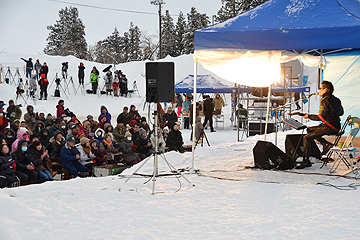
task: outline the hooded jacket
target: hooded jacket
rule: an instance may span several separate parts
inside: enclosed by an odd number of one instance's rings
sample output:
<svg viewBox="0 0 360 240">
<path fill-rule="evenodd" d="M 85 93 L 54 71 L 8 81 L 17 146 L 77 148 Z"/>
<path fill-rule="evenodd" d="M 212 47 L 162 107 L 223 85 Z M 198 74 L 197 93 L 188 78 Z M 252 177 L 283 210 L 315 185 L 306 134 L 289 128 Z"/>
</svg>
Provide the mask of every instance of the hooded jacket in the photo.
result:
<svg viewBox="0 0 360 240">
<path fill-rule="evenodd" d="M 179 130 L 175 131 L 176 130 L 171 130 L 168 135 L 167 141 L 167 145 L 168 147 L 173 146 L 179 146 L 183 145 L 183 140 L 181 132 Z"/>
<path fill-rule="evenodd" d="M 107 108 L 105 107 L 107 106 L 102 105 L 100 108 L 100 114 L 98 118 L 99 124 L 101 121 L 101 116 L 104 115 L 105 115 L 109 123 L 111 124 L 111 114 L 109 113 Z M 102 113 L 102 109 L 104 108 L 106 109 L 106 113 Z"/>
<path fill-rule="evenodd" d="M 4 133 L 4 129 L 8 126 L 8 121 L 6 117 L 4 112 L 0 109 L 0 113 L 3 113 L 3 116 L 0 117 L 0 132 L 3 133 Z"/>
<path fill-rule="evenodd" d="M 16 140 L 12 143 L 11 148 L 13 152 L 15 149 L 17 149 L 18 145 L 18 142 L 21 140 L 23 140 L 23 136 L 26 132 L 20 129 L 18 132 L 18 135 Z"/>
<path fill-rule="evenodd" d="M 49 133 L 47 129 L 45 128 L 41 130 L 39 134 L 39 140 L 40 140 L 42 145 L 46 147 L 47 146 L 49 145 L 49 139 L 50 141 Z M 44 135 L 44 132 L 46 132 L 49 134 L 45 135 Z"/>
<path fill-rule="evenodd" d="M 31 145 L 28 150 L 28 157 L 29 161 L 33 163 L 35 167 L 35 171 L 39 174 L 40 174 L 41 168 L 41 166 L 45 166 L 46 169 L 50 171 L 49 166 L 48 168 L 47 162 L 49 161 L 49 157 L 47 156 L 46 156 L 42 159 L 41 160 L 41 156 L 45 150 L 46 150 L 44 146 L 41 147 L 43 148 L 39 151 L 36 149 L 34 145 Z"/>
<path fill-rule="evenodd" d="M 22 144 L 27 141 L 26 140 L 22 139 L 18 142 L 18 145 L 15 150 L 12 151 L 10 155 L 11 155 L 12 159 L 16 160 L 16 169 L 19 170 L 25 170 L 27 166 L 28 165 L 32 163 L 28 157 L 28 155 L 27 151 L 25 152 L 22 151 Z"/>
<path fill-rule="evenodd" d="M 221 110 L 223 106 L 224 107 L 225 107 L 225 103 L 223 99 L 220 95 L 221 94 L 217 93 L 215 98 L 213 99 L 214 107 L 215 110 Z M 216 97 L 219 96 L 219 98 Z"/>
<path fill-rule="evenodd" d="M 134 145 L 132 140 L 127 140 L 127 138 L 123 138 L 125 139 L 122 139 L 120 146 L 122 150 L 122 156 L 124 161 L 129 164 L 130 163 L 134 161 L 134 160 L 138 158 L 135 154 L 133 149 L 132 148 L 133 144 Z"/>
<path fill-rule="evenodd" d="M 62 167 L 66 168 L 64 169 L 69 169 L 70 167 L 74 165 L 79 164 L 76 158 L 77 153 L 78 154 L 80 155 L 80 153 L 76 147 L 71 147 L 66 143 L 62 149 L 60 154 L 61 156 Z"/>
<path fill-rule="evenodd" d="M 6 128 L 8 129 L 5 129 L 4 134 L 4 138 L 8 146 L 11 147 L 12 143 L 15 141 L 16 137 L 14 130 L 10 128 Z M 11 132 L 11 138 L 8 137 L 8 132 Z"/>
<path fill-rule="evenodd" d="M 64 107 L 62 105 L 58 105 L 56 106 L 57 112 L 57 116 L 56 114 L 57 118 L 60 118 L 63 114 L 67 115 L 66 114 L 64 110 Z"/>
<path fill-rule="evenodd" d="M 97 157 L 91 152 L 88 154 L 86 154 L 84 150 L 82 145 L 79 143 L 74 146 L 78 149 L 78 150 L 80 154 L 80 158 L 78 159 L 79 163 L 85 166 L 86 165 L 90 163 L 93 163 L 91 159 L 95 159 Z"/>
<path fill-rule="evenodd" d="M 12 122 L 13 124 L 14 120 L 19 119 L 21 118 L 22 112 L 20 108 L 18 107 L 20 106 L 18 106 L 14 104 L 14 105 L 8 107 L 6 110 L 7 113 L 6 114 L 7 118 L 9 118 L 11 124 Z"/>
<path fill-rule="evenodd" d="M 51 145 L 51 149 L 54 163 L 55 162 L 57 162 L 61 163 L 61 154 L 60 154 L 62 149 L 66 143 L 65 138 L 62 136 L 61 140 L 57 142 L 55 138 L 55 136 L 53 136 L 49 141 Z M 61 133 L 55 132 L 55 133 L 56 135 Z"/>
</svg>

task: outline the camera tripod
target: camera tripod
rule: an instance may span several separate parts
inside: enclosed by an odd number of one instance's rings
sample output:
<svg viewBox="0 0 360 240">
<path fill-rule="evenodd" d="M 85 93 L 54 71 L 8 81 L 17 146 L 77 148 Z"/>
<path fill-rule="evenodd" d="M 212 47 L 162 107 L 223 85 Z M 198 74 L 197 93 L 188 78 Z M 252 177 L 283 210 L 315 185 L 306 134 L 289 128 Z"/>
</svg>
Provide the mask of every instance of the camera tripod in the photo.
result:
<svg viewBox="0 0 360 240">
<path fill-rule="evenodd" d="M 184 178 L 187 182 L 193 186 L 195 186 L 195 185 L 191 183 L 189 179 L 184 176 L 177 168 L 166 159 L 165 154 L 160 153 L 158 150 L 158 145 L 157 141 L 158 137 L 158 129 L 157 120 L 158 112 L 159 111 L 155 110 L 153 114 L 154 116 L 154 127 L 155 141 L 154 146 L 155 144 L 155 150 L 153 154 L 154 158 L 153 172 L 152 177 L 151 179 L 153 183 L 152 190 L 152 195 L 156 194 L 155 193 L 155 186 L 156 178 L 161 176 L 165 176 L 162 173 L 162 175 L 158 173 L 158 156 L 161 156 L 165 162 L 166 162 L 171 172 L 170 176 L 171 175 L 179 175 Z M 126 183 L 135 175 L 136 175 L 139 170 L 152 158 L 148 157 L 141 165 L 125 182 Z M 155 107 L 156 109 L 156 104 L 155 103 Z M 167 177 L 169 174 L 166 174 Z"/>
<path fill-rule="evenodd" d="M 71 81 L 73 87 L 73 91 L 76 97 L 76 88 L 74 83 L 73 80 L 72 75 L 66 84 L 67 77 L 67 75 L 65 79 L 63 75 L 63 78 L 60 80 L 64 80 L 65 84 L 65 87 L 68 91 L 70 95 L 69 85 Z"/>
<path fill-rule="evenodd" d="M 90 84 L 90 83 L 85 84 L 87 85 L 81 84 L 79 84 L 79 85 L 75 92 L 75 96 L 78 92 L 80 88 L 81 91 L 81 94 L 85 96 L 86 90 L 86 88 L 84 88 Z"/>
<path fill-rule="evenodd" d="M 61 80 L 58 78 L 54 81 L 56 82 L 55 93 L 58 92 L 60 96 L 60 88 L 64 94 L 69 101 L 69 99 L 66 93 L 66 92 L 62 86 L 61 84 Z M 56 97 L 58 96 L 54 96 L 57 94 L 54 94 L 53 97 L 53 99 Z M 57 77 L 57 74 L 56 75 Z"/>
<path fill-rule="evenodd" d="M 200 132 L 200 137 L 196 139 L 194 149 L 194 151 L 196 147 L 199 142 L 200 138 L 202 140 L 201 143 L 201 148 L 203 145 L 204 139 L 204 137 L 206 141 L 208 146 L 210 146 L 210 144 L 204 130 L 202 130 L 201 134 Z M 192 134 L 191 135 L 192 137 Z"/>
<path fill-rule="evenodd" d="M 10 67 L 9 66 L 5 74 L 4 78 L 5 80 L 8 79 L 6 82 L 8 83 L 6 84 L 10 84 L 14 83 L 12 84 L 16 85 L 16 83 L 14 79 L 14 76 L 12 75 Z"/>
</svg>

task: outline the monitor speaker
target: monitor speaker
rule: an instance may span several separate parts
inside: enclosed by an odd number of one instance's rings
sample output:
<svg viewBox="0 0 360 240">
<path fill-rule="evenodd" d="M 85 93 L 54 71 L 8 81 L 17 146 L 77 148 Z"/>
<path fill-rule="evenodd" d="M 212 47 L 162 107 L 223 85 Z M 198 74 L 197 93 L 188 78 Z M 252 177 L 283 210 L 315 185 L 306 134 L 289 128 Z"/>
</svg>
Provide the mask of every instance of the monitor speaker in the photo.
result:
<svg viewBox="0 0 360 240">
<path fill-rule="evenodd" d="M 289 134 L 286 136 L 285 145 L 285 150 L 286 154 L 290 157 L 294 157 L 294 159 L 296 159 L 303 156 L 303 136 L 305 135 L 299 134 Z M 318 159 L 321 159 L 321 153 L 317 145 L 314 141 L 311 141 L 310 146 L 310 156 L 312 156 Z M 295 154 L 295 150 L 296 148 L 296 152 Z"/>
<path fill-rule="evenodd" d="M 175 87 L 174 62 L 146 62 L 146 102 L 152 102 L 156 103 L 167 102 L 175 102 Z"/>
<path fill-rule="evenodd" d="M 268 170 L 273 169 L 285 170 L 289 169 L 293 169 L 296 163 L 295 160 L 294 160 L 287 155 L 281 150 L 273 144 L 271 142 L 263 141 L 258 141 L 254 148 L 253 147 L 254 163 L 255 167 Z"/>
</svg>

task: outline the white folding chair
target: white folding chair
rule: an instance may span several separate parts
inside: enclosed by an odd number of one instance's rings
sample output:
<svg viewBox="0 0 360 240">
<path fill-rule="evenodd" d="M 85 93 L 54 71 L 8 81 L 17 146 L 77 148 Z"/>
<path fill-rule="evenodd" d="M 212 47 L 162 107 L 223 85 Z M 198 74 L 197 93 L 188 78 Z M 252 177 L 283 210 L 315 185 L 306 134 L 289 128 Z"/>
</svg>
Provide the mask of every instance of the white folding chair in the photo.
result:
<svg viewBox="0 0 360 240">
<path fill-rule="evenodd" d="M 333 151 L 335 161 L 334 162 L 330 170 L 330 174 L 331 173 L 335 172 L 341 162 L 342 162 L 353 172 L 358 169 L 359 169 L 359 166 L 357 160 L 355 156 L 355 151 L 357 150 L 353 145 L 353 140 L 358 133 L 360 128 L 359 127 L 351 130 L 344 143 L 342 147 L 340 148 L 337 146 L 331 148 L 332 153 Z M 358 172 L 354 174 L 358 175 Z"/>
</svg>

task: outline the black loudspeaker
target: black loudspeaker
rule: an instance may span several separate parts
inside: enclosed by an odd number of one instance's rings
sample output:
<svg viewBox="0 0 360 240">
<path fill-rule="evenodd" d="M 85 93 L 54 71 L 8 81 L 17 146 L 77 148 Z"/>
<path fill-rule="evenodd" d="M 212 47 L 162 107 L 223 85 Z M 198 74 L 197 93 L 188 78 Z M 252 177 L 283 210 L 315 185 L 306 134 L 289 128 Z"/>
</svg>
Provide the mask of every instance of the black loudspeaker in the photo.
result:
<svg viewBox="0 0 360 240">
<path fill-rule="evenodd" d="M 296 151 L 294 159 L 296 159 L 303 156 L 303 136 L 305 135 L 299 134 L 289 134 L 286 136 L 285 145 L 285 151 L 288 156 L 292 158 L 293 158 L 295 150 L 298 144 L 300 144 L 299 145 Z M 321 157 L 321 153 L 318 147 L 314 141 L 311 142 L 310 152 L 310 156 L 316 157 L 318 159 L 322 158 Z"/>
<path fill-rule="evenodd" d="M 254 163 L 255 167 L 267 170 L 274 169 L 285 170 L 289 169 L 293 169 L 296 163 L 295 160 L 294 160 L 287 155 L 281 150 L 273 144 L 271 142 L 263 141 L 258 141 L 254 148 L 253 147 Z"/>
<path fill-rule="evenodd" d="M 263 135 L 265 131 L 265 127 L 266 123 L 261 123 L 261 126 L 260 123 L 251 123 L 250 121 L 249 126 L 249 136 L 254 136 L 258 134 L 260 134 L 260 125 L 261 127 L 261 132 Z M 275 125 L 273 124 L 275 123 L 268 123 L 267 133 L 271 133 L 274 132 Z"/>
<path fill-rule="evenodd" d="M 175 102 L 175 83 L 174 66 L 174 62 L 146 62 L 146 102 L 152 102 L 156 103 L 167 102 Z"/>
</svg>

